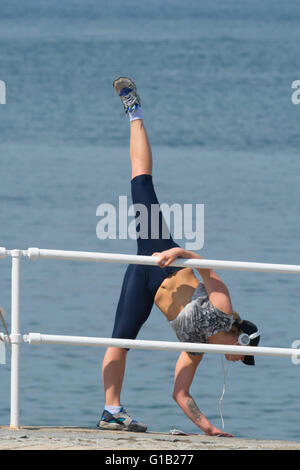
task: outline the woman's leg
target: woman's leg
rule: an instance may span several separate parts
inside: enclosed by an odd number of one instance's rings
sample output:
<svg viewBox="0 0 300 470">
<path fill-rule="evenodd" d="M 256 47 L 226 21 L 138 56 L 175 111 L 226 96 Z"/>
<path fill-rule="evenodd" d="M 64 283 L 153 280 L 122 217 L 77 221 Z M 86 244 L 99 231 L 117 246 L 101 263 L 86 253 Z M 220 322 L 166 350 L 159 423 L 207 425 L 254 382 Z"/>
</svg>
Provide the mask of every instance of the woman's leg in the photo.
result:
<svg viewBox="0 0 300 470">
<path fill-rule="evenodd" d="M 132 171 L 132 179 L 141 174 L 152 174 L 152 153 L 149 141 L 144 124 L 142 119 L 138 119 L 130 122 L 130 155 Z"/>
<path fill-rule="evenodd" d="M 129 265 L 126 271 L 116 312 L 115 321 L 112 337 L 116 338 L 135 339 L 139 331 L 149 316 L 153 305 L 153 299 L 147 288 L 144 267 L 140 265 Z M 104 385 L 106 405 L 113 406 L 120 406 L 120 396 L 123 382 L 126 360 L 127 350 L 113 347 L 107 349 L 103 362 L 102 371 L 102 376 Z"/>
<path fill-rule="evenodd" d="M 105 397 L 105 405 L 112 406 L 120 406 L 120 396 L 123 382 L 126 363 L 127 350 L 119 348 L 109 347 L 106 351 L 103 361 L 102 366 L 102 377 L 104 385 Z"/>
<path fill-rule="evenodd" d="M 133 270 L 127 269 L 117 310 L 113 337 L 136 337 L 133 326 L 131 334 L 124 330 L 126 323 L 126 314 L 127 316 L 127 323 L 136 321 L 136 330 L 139 330 L 142 324 L 149 315 L 153 304 L 153 300 L 148 299 L 146 307 L 144 304 L 147 296 L 144 296 L 144 301 L 140 299 L 135 298 L 134 302 L 129 302 L 130 293 L 136 295 L 143 290 L 140 288 L 137 292 L 138 286 L 128 288 L 128 278 L 134 278 L 128 274 Z M 102 375 L 105 393 L 105 402 L 106 406 L 120 406 L 120 398 L 123 382 L 126 364 L 127 350 L 113 347 L 109 347 L 106 351 L 103 361 L 102 368 Z M 130 121 L 130 156 L 132 172 L 132 179 L 142 174 L 152 175 L 152 154 L 150 145 L 144 124 L 141 118 Z M 135 310 L 137 310 L 137 314 L 133 315 Z"/>
<path fill-rule="evenodd" d="M 113 85 L 115 91 L 120 98 L 126 113 L 129 117 L 130 121 L 130 155 L 132 167 L 132 178 L 141 174 L 152 174 L 152 152 L 142 118 L 141 111 L 141 102 L 134 83 L 130 78 L 124 77 L 119 77 L 118 79 L 114 80 Z"/>
</svg>

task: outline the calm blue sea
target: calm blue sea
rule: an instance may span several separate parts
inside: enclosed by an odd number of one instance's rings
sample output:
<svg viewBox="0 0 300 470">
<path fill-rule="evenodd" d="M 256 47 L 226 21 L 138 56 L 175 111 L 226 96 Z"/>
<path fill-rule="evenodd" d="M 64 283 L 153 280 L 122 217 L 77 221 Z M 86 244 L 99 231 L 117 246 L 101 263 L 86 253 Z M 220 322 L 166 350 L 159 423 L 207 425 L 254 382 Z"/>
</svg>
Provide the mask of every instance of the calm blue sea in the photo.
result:
<svg viewBox="0 0 300 470">
<path fill-rule="evenodd" d="M 32 247 L 124 253 L 136 253 L 135 242 L 131 240 L 99 240 L 96 235 L 96 209 L 102 202 L 117 204 L 119 195 L 129 195 L 128 121 L 112 88 L 113 78 L 128 74 L 136 81 L 143 103 L 143 114 L 153 149 L 155 186 L 161 202 L 205 204 L 205 242 L 200 254 L 206 258 L 300 264 L 299 131 L 300 107 L 291 103 L 292 82 L 300 78 L 299 31 L 300 5 L 298 1 L 250 0 L 152 1 L 58 0 L 1 1 L 0 14 L 0 80 L 6 81 L 7 105 L 0 105 L 0 245 L 8 249 Z M 21 332 L 109 337 L 111 333 L 125 265 L 37 260 L 33 261 L 23 258 L 22 264 Z M 101 348 L 44 346 L 35 347 L 24 344 L 22 348 L 21 395 L 21 425 L 55 425 L 94 426 L 103 407 L 101 363 L 105 351 Z M 223 408 L 226 430 L 240 437 L 293 440 L 300 441 L 299 367 L 288 359 L 258 358 L 256 368 L 248 368 L 239 363 L 230 366 Z M 300 280 L 297 276 L 224 271 L 220 273 L 229 287 L 234 307 L 241 315 L 257 323 L 262 331 L 262 345 L 288 347 L 300 337 Z M 172 400 L 173 374 L 178 353 L 131 350 L 129 354 L 122 401 L 130 413 L 154 431 L 168 431 L 174 427 L 190 432 L 199 432 Z M 223 382 L 220 356 L 207 355 L 198 369 L 191 391 L 202 412 L 217 426 L 222 426 L 217 408 Z M 154 309 L 138 338 L 176 341 L 175 335 L 158 309 Z M 0 368 L 0 424 L 9 424 L 10 362 Z M 10 258 L 0 260 L 0 303 L 7 311 L 7 323 L 10 328 Z"/>
</svg>

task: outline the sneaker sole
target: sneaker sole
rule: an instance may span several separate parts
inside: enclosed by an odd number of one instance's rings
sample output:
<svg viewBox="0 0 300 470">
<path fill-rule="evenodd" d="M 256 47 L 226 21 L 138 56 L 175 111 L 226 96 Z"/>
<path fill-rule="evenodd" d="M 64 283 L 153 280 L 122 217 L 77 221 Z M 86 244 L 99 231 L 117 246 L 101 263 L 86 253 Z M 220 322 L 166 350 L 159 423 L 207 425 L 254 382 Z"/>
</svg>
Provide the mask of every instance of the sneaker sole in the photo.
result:
<svg viewBox="0 0 300 470">
<path fill-rule="evenodd" d="M 137 432 L 146 432 L 147 428 L 147 427 L 141 429 L 141 426 L 133 424 L 128 426 L 121 425 L 117 423 L 108 423 L 105 421 L 100 421 L 97 423 L 97 427 L 104 430 L 122 431 Z"/>
<path fill-rule="evenodd" d="M 117 94 L 119 95 L 120 92 L 122 88 L 131 87 L 132 87 L 136 94 L 136 86 L 134 82 L 130 79 L 126 77 L 120 77 L 116 79 L 115 79 L 113 83 L 113 87 Z"/>
</svg>

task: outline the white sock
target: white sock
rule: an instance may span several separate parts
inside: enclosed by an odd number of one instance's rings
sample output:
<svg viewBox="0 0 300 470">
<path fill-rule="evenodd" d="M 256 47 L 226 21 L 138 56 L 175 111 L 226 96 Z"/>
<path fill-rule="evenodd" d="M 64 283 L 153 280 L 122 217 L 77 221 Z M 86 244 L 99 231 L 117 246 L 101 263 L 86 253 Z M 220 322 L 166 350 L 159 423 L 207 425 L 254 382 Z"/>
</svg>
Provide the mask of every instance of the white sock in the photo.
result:
<svg viewBox="0 0 300 470">
<path fill-rule="evenodd" d="M 122 408 L 122 406 L 115 406 L 105 405 L 104 409 L 107 411 L 112 414 L 116 414 L 120 412 Z"/>
<path fill-rule="evenodd" d="M 142 119 L 141 107 L 139 106 L 136 108 L 131 112 L 130 111 L 128 112 L 129 116 L 130 122 L 135 120 Z"/>
</svg>

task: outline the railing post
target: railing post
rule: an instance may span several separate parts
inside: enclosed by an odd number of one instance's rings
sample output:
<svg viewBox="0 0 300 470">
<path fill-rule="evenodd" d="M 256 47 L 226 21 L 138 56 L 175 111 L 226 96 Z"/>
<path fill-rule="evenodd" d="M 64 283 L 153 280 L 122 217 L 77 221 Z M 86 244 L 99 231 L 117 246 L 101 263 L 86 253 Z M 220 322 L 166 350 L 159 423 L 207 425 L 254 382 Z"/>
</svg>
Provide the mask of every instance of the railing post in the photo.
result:
<svg viewBox="0 0 300 470">
<path fill-rule="evenodd" d="M 20 350 L 22 339 L 20 332 L 20 268 L 21 250 L 11 250 L 12 263 L 11 286 L 11 337 L 10 335 L 11 343 L 11 403 L 10 428 L 19 429 L 19 390 L 20 356 Z"/>
</svg>

